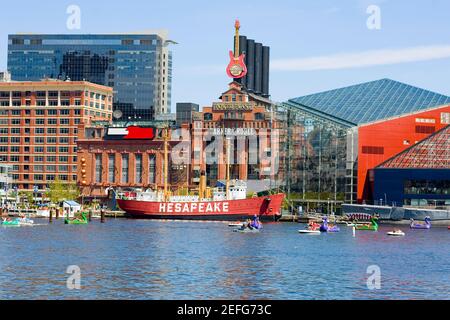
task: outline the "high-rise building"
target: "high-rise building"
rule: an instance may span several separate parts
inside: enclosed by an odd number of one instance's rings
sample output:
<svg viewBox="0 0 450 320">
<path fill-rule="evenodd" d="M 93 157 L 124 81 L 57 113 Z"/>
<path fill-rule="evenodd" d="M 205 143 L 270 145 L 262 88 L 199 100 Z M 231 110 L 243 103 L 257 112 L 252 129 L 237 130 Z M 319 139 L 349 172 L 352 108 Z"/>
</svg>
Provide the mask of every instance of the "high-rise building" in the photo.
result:
<svg viewBox="0 0 450 320">
<path fill-rule="evenodd" d="M 114 88 L 114 109 L 118 109 L 127 114 L 134 114 L 146 118 L 153 114 L 160 114 L 171 113 L 172 54 L 168 47 L 167 32 L 163 31 L 125 34 L 104 34 L 90 35 L 72 34 L 68 35 L 32 34 L 19 34 L 9 35 L 8 46 L 8 69 L 14 81 L 37 81 L 48 78 L 77 81 L 86 81 Z"/>
<path fill-rule="evenodd" d="M 243 85 L 246 90 L 266 98 L 270 97 L 269 88 L 269 79 L 270 57 L 270 47 L 264 46 L 260 43 L 256 43 L 255 40 L 249 39 L 245 36 L 239 36 L 239 55 L 245 52 L 245 62 L 248 72 L 246 76 L 235 81 Z"/>
<path fill-rule="evenodd" d="M 78 124 L 83 123 L 89 124 L 92 120 L 111 121 L 112 117 L 112 110 L 113 92 L 112 88 L 86 82 L 57 81 L 21 82 L 0 82 L 0 165 L 9 165 L 11 169 L 11 175 L 10 186 L 15 187 L 19 190 L 33 190 L 37 187 L 41 192 L 45 190 L 51 182 L 57 179 L 63 182 L 75 182 L 77 178 L 77 150 Z"/>
</svg>

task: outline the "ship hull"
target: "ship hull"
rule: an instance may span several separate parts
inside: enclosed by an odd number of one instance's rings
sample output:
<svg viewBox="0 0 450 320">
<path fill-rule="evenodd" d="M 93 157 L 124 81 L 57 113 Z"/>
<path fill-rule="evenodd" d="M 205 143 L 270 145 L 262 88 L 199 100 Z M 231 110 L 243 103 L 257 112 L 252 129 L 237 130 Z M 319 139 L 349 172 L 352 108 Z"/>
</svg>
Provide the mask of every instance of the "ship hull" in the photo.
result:
<svg viewBox="0 0 450 320">
<path fill-rule="evenodd" d="M 272 221 L 277 221 L 281 216 L 281 208 L 284 198 L 284 194 L 272 195 L 247 199 L 222 201 L 198 202 L 155 202 L 117 199 L 117 203 L 120 208 L 125 211 L 128 217 L 142 219 L 157 219 L 180 220 L 205 220 L 226 221 L 241 220 L 250 218 L 257 214 L 261 220 Z"/>
</svg>

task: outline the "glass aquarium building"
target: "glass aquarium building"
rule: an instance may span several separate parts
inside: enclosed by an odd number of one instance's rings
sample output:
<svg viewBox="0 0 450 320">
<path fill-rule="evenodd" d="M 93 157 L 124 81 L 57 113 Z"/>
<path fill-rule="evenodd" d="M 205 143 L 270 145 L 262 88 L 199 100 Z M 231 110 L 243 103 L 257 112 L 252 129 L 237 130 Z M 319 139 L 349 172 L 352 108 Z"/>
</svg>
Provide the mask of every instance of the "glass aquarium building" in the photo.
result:
<svg viewBox="0 0 450 320">
<path fill-rule="evenodd" d="M 358 138 L 358 127 L 367 123 L 411 113 L 433 107 L 450 103 L 450 97 L 388 79 L 383 79 L 291 99 L 281 104 L 289 124 L 286 145 L 286 186 L 301 199 L 336 200 L 344 200 L 348 203 L 355 203 L 357 199 L 358 169 L 358 157 L 363 151 Z M 366 149 L 371 151 L 379 149 Z"/>
</svg>

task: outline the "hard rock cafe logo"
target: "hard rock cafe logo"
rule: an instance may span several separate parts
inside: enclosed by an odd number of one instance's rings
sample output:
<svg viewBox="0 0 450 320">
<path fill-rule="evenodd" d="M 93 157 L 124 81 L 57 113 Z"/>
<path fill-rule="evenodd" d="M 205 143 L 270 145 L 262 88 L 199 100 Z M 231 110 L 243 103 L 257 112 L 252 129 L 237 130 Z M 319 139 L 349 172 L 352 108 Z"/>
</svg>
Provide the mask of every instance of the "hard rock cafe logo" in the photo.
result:
<svg viewBox="0 0 450 320">
<path fill-rule="evenodd" d="M 236 20 L 235 27 L 236 32 L 235 37 L 235 50 L 229 52 L 230 56 L 230 62 L 227 68 L 227 73 L 229 77 L 236 79 L 242 78 L 248 73 L 246 65 L 244 61 L 246 55 L 243 53 L 239 56 L 239 33 L 240 25 L 239 20 Z"/>
</svg>

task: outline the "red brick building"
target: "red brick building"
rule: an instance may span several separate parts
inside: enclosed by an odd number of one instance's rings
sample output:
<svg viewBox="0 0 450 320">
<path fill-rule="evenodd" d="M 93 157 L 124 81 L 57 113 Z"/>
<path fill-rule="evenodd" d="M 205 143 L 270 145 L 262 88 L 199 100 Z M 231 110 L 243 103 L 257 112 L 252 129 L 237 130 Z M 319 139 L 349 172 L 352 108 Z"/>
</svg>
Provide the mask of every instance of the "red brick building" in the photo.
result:
<svg viewBox="0 0 450 320">
<path fill-rule="evenodd" d="M 36 185 L 41 192 L 53 181 L 57 178 L 64 182 L 75 182 L 77 178 L 77 149 L 78 125 L 83 122 L 88 123 L 93 120 L 112 120 L 112 110 L 113 92 L 111 88 L 86 82 L 79 82 L 47 80 L 39 82 L 0 82 L 0 163 L 10 165 L 12 169 L 12 186 L 17 186 L 18 190 L 33 190 Z"/>
<path fill-rule="evenodd" d="M 211 156 L 211 143 L 217 142 L 226 135 L 230 141 L 229 161 L 231 179 L 249 180 L 272 179 L 280 178 L 280 172 L 271 170 L 278 165 L 280 154 L 276 130 L 284 124 L 274 118 L 273 104 L 268 100 L 244 91 L 239 83 L 232 82 L 226 92 L 222 94 L 219 101 L 208 107 L 204 107 L 202 112 L 194 112 L 192 123 L 177 128 L 174 122 L 153 121 L 149 122 L 138 122 L 139 127 L 155 128 L 155 137 L 150 139 L 133 139 L 123 138 L 128 132 L 126 128 L 132 123 L 117 123 L 113 126 L 109 123 L 100 123 L 96 126 L 80 124 L 78 135 L 78 182 L 85 197 L 106 198 L 110 189 L 141 188 L 162 188 L 164 183 L 163 171 L 164 153 L 163 128 L 168 127 L 170 139 L 169 175 L 168 179 L 173 191 L 189 185 L 190 190 L 198 188 L 201 171 L 205 172 L 210 185 L 215 185 L 216 181 L 226 179 L 226 159 L 227 151 L 225 142 L 218 143 Z M 178 149 L 182 149 L 183 161 L 174 161 Z"/>
<path fill-rule="evenodd" d="M 281 130 L 285 124 L 278 120 L 275 110 L 275 105 L 268 99 L 255 95 L 243 90 L 242 85 L 236 82 L 229 83 L 229 89 L 221 95 L 220 100 L 208 107 L 204 107 L 202 112 L 194 116 L 192 127 L 192 148 L 193 152 L 192 165 L 192 175 L 196 183 L 201 171 L 205 171 L 209 182 L 226 179 L 226 159 L 227 153 L 226 149 L 227 143 L 223 136 L 227 136 L 230 141 L 230 151 L 229 158 L 231 179 L 249 180 L 274 179 L 280 178 L 279 165 L 282 152 L 280 148 Z M 213 142 L 222 139 L 222 143 L 218 143 L 219 147 L 217 154 L 210 154 L 207 149 Z"/>
<path fill-rule="evenodd" d="M 151 139 L 123 139 L 114 133 L 125 129 L 125 127 L 114 127 L 110 125 L 99 124 L 98 126 L 80 124 L 79 128 L 78 147 L 78 183 L 84 197 L 99 198 L 107 198 L 109 189 L 138 188 L 155 188 L 162 187 L 164 183 L 163 177 L 164 143 L 162 136 L 163 128 L 153 127 L 155 123 L 151 124 L 155 131 L 155 137 Z M 169 182 L 177 184 L 173 180 L 175 175 L 171 173 Z M 179 142 L 169 142 L 172 146 Z M 139 124 L 145 127 L 145 122 Z"/>
</svg>

